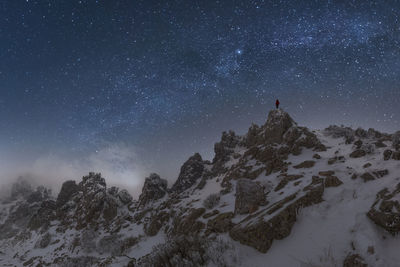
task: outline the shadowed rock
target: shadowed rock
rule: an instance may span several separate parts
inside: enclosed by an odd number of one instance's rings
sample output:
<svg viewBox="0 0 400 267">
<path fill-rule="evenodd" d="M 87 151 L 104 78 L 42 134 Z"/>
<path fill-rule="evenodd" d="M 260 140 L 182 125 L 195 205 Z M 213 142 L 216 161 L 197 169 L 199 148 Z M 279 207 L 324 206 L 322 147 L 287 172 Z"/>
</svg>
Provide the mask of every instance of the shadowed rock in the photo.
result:
<svg viewBox="0 0 400 267">
<path fill-rule="evenodd" d="M 174 184 L 171 189 L 171 192 L 174 192 L 179 193 L 193 186 L 197 181 L 199 179 L 202 177 L 204 170 L 204 163 L 200 155 L 201 154 L 196 153 L 188 159 L 183 165 L 181 168 L 180 173 L 177 180 Z"/>
<path fill-rule="evenodd" d="M 143 186 L 141 195 L 139 197 L 139 206 L 143 206 L 152 201 L 157 200 L 163 197 L 164 197 L 167 192 L 167 182 L 165 179 L 161 179 L 159 175 L 154 173 L 152 173 L 149 177 L 145 179 L 145 181 L 144 186 Z"/>
</svg>

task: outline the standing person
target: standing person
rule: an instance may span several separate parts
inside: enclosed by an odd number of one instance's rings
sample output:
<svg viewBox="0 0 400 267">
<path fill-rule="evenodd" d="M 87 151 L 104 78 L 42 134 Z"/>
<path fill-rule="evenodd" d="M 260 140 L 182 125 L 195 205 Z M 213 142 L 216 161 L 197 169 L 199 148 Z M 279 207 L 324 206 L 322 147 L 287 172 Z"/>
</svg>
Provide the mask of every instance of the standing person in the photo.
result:
<svg viewBox="0 0 400 267">
<path fill-rule="evenodd" d="M 278 101 L 280 100 L 276 99 L 276 104 L 275 102 L 276 106 L 277 110 L 279 107 L 280 102 Z"/>
</svg>

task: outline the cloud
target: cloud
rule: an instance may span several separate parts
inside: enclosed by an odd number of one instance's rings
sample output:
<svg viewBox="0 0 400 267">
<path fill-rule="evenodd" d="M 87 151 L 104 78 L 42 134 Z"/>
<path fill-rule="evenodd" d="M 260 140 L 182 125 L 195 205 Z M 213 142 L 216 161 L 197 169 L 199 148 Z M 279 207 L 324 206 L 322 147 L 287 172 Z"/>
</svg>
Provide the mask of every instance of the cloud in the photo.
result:
<svg viewBox="0 0 400 267">
<path fill-rule="evenodd" d="M 63 182 L 67 180 L 75 180 L 79 182 L 83 176 L 88 174 L 88 172 L 101 172 L 106 181 L 108 186 L 114 185 L 126 189 L 136 198 L 140 194 L 144 179 L 148 174 L 150 168 L 139 157 L 134 148 L 121 144 L 114 144 L 107 146 L 92 153 L 85 157 L 71 159 L 64 158 L 58 155 L 52 154 L 44 155 L 28 163 L 20 163 L 14 162 L 11 164 L 0 161 L 0 166 L 1 170 L 0 177 L 0 183 L 3 192 L 7 189 L 6 185 L 19 176 L 24 176 L 34 185 L 44 185 L 51 188 L 57 194 Z"/>
</svg>

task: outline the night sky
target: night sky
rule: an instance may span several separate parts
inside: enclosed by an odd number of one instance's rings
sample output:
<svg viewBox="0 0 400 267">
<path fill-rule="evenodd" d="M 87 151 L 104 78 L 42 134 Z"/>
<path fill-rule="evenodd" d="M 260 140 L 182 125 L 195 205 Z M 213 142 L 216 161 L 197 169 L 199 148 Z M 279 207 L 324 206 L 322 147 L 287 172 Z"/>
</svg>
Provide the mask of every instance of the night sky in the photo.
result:
<svg viewBox="0 0 400 267">
<path fill-rule="evenodd" d="M 262 124 L 277 98 L 299 124 L 320 129 L 335 124 L 367 128 L 372 127 L 385 132 L 400 130 L 400 1 L 394 1 L 183 1 L 39 0 L 3 0 L 0 4 L 0 162 L 27 162 L 50 156 L 79 160 L 112 148 L 133 151 L 136 164 L 142 164 L 146 170 L 160 172 L 161 176 L 174 180 L 181 164 L 194 152 L 200 152 L 204 158 L 211 159 L 213 155 L 213 144 L 219 140 L 222 131 L 232 129 L 241 134 L 245 133 L 252 122 Z"/>
</svg>

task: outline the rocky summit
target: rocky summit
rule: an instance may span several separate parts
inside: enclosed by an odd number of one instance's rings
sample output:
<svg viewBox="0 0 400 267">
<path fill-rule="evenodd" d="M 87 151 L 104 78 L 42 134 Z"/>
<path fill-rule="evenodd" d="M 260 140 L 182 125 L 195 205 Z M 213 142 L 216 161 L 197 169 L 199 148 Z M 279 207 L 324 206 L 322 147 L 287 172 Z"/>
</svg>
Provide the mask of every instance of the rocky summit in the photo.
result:
<svg viewBox="0 0 400 267">
<path fill-rule="evenodd" d="M 19 178 L 11 187 L 9 196 L 2 199 L 0 206 L 0 266 L 399 266 L 400 226 L 400 132 L 392 134 L 381 133 L 373 129 L 356 129 L 340 126 L 331 126 L 323 130 L 313 130 L 300 126 L 281 108 L 269 112 L 266 122 L 260 126 L 253 123 L 245 135 L 237 135 L 232 131 L 224 132 L 220 141 L 214 145 L 215 156 L 211 161 L 205 160 L 197 152 L 182 165 L 178 178 L 169 188 L 165 179 L 154 173 L 145 178 L 141 194 L 136 200 L 126 190 L 107 185 L 107 179 L 99 173 L 90 173 L 77 181 L 70 180 L 63 183 L 57 196 L 43 186 L 35 188 L 29 183 L 29 179 Z"/>
</svg>

